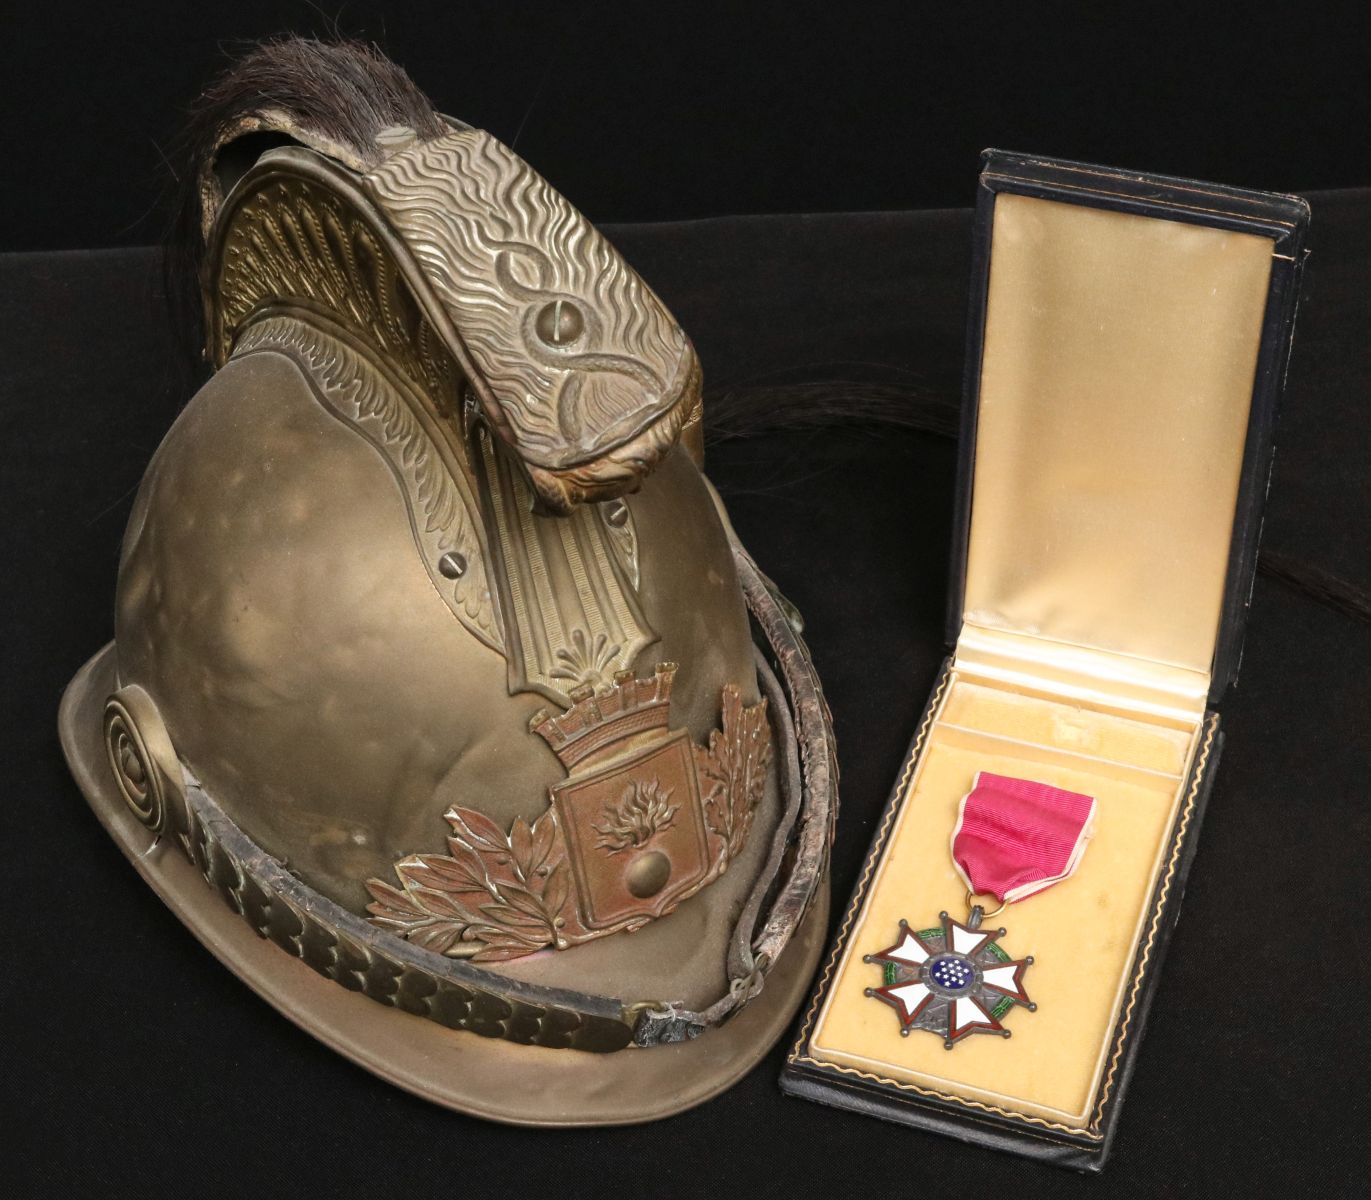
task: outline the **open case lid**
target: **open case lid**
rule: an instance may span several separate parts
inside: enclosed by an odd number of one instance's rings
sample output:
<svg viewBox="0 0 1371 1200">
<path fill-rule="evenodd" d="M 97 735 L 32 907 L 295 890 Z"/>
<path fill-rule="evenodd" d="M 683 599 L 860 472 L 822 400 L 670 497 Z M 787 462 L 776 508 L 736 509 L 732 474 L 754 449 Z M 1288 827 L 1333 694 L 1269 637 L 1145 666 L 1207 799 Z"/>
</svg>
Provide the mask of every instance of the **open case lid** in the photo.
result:
<svg viewBox="0 0 1371 1200">
<path fill-rule="evenodd" d="M 987 150 L 978 195 L 948 636 L 961 656 L 1022 682 L 1040 674 L 1082 695 L 1121 691 L 1168 715 L 1197 715 L 1236 679 L 1272 456 L 1272 433 L 1291 340 L 1309 206 L 1299 198 Z"/>
</svg>

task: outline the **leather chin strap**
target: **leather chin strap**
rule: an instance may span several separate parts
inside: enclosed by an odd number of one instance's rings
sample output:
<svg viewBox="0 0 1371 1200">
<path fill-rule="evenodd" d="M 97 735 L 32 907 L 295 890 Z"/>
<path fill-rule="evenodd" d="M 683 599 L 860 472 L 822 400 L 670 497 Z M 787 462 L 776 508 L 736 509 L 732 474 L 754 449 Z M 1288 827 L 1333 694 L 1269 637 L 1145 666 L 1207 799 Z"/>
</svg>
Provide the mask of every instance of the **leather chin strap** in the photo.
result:
<svg viewBox="0 0 1371 1200">
<path fill-rule="evenodd" d="M 521 982 L 484 968 L 432 953 L 389 934 L 310 889 L 252 841 L 187 773 L 184 805 L 171 805 L 170 830 L 207 881 L 256 931 L 322 975 L 378 1001 L 453 1028 L 527 1044 L 601 1052 L 689 1040 L 730 1018 L 762 990 L 765 978 L 801 922 L 826 870 L 836 810 L 836 765 L 831 727 L 817 677 L 788 605 L 734 539 L 735 560 L 750 611 L 768 641 L 780 679 L 758 649 L 758 674 L 768 701 L 777 746 L 786 748 L 776 759 L 784 807 L 763 868 L 743 908 L 728 951 L 728 992 L 699 1013 L 677 1004 L 627 1004 L 621 999 Z"/>
<path fill-rule="evenodd" d="M 756 954 L 753 943 L 759 912 L 779 871 L 784 853 L 793 835 L 802 796 L 799 764 L 794 741 L 794 729 L 784 693 L 762 654 L 756 650 L 757 667 L 773 725 L 774 744 L 788 749 L 778 764 L 784 809 L 773 836 L 766 862 L 743 907 L 730 942 L 728 958 L 729 990 L 716 1002 L 700 1012 L 686 1010 L 682 1005 L 668 1004 L 659 1008 L 644 1007 L 634 1029 L 634 1043 L 643 1046 L 693 1039 L 709 1027 L 720 1024 L 760 992 L 772 959 Z M 786 937 L 794 926 L 787 922 Z"/>
<path fill-rule="evenodd" d="M 788 686 L 789 699 L 760 649 L 756 651 L 758 674 L 768 702 L 776 745 L 787 749 L 777 762 L 784 807 L 767 859 L 742 910 L 729 947 L 729 991 L 704 1011 L 692 1012 L 677 1004 L 644 1010 L 635 1028 L 634 1043 L 648 1045 L 691 1039 L 728 1019 L 761 992 L 766 976 L 802 920 L 826 867 L 836 813 L 836 763 L 830 721 L 813 665 L 797 630 L 798 614 L 762 574 L 738 542 L 732 540 L 735 558 L 749 607 L 764 632 Z M 776 881 L 793 846 L 789 871 L 781 884 Z M 765 922 L 758 928 L 763 906 L 769 899 Z"/>
</svg>

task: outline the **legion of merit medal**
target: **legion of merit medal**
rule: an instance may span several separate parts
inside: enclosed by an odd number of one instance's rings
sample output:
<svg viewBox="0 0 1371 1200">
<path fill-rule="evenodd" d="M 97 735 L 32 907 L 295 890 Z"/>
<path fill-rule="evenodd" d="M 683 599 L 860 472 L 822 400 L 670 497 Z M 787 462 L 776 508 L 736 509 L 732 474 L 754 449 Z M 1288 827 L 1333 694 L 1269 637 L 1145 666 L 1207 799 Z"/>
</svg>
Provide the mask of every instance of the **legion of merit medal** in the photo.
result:
<svg viewBox="0 0 1371 1200">
<path fill-rule="evenodd" d="M 886 949 L 864 956 L 865 962 L 881 965 L 883 986 L 866 988 L 866 994 L 896 1009 L 902 1036 L 918 1029 L 938 1035 L 948 1050 L 964 1037 L 980 1033 L 1012 1036 L 1003 1019 L 1018 1005 L 1036 1011 L 1024 987 L 1024 975 L 1035 960 L 1031 956 L 1015 959 L 999 945 L 1007 929 L 983 927 L 984 919 L 1072 875 L 1094 830 L 1095 798 L 1031 781 L 979 772 L 970 791 L 962 800 L 951 840 L 953 862 L 967 887 L 968 918 L 960 922 L 943 911 L 936 925 L 916 929 L 901 919 L 897 941 Z M 1000 905 L 989 912 L 976 899 L 992 895 Z"/>
</svg>

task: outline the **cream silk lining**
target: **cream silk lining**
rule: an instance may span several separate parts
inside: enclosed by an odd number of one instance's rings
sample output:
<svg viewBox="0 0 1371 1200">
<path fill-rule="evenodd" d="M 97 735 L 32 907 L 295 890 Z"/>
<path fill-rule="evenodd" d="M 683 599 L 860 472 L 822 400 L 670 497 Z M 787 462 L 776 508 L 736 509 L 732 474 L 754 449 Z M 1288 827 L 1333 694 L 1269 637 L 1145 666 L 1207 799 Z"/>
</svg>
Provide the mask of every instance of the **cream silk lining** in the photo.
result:
<svg viewBox="0 0 1371 1200">
<path fill-rule="evenodd" d="M 1016 687 L 1044 680 L 1086 703 L 1120 704 L 1192 724 L 1205 711 L 1274 245 L 1264 237 L 1008 194 L 997 198 L 976 437 L 972 514 L 959 665 L 992 674 Z"/>
</svg>

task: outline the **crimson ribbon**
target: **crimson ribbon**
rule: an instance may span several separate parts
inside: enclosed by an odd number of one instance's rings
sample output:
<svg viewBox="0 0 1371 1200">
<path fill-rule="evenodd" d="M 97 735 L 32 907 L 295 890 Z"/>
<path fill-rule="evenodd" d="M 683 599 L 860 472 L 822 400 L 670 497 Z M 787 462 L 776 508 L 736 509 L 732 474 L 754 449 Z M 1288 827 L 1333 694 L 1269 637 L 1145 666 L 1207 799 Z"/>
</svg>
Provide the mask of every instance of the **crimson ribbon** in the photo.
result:
<svg viewBox="0 0 1371 1200">
<path fill-rule="evenodd" d="M 963 798 L 952 840 L 952 856 L 969 889 L 977 895 L 993 895 L 1002 902 L 1018 901 L 1068 877 L 1075 869 L 1092 833 L 1095 813 L 1095 798 L 1028 780 L 982 772 L 977 775 L 971 792 Z"/>
</svg>

